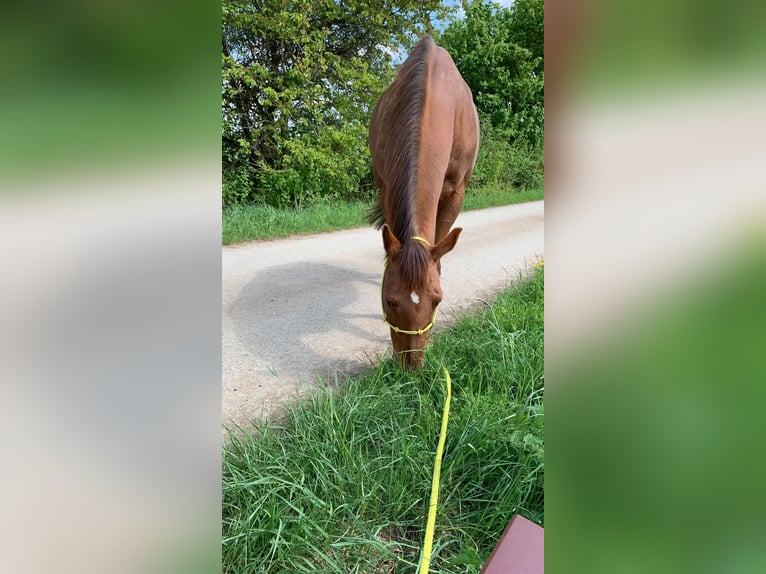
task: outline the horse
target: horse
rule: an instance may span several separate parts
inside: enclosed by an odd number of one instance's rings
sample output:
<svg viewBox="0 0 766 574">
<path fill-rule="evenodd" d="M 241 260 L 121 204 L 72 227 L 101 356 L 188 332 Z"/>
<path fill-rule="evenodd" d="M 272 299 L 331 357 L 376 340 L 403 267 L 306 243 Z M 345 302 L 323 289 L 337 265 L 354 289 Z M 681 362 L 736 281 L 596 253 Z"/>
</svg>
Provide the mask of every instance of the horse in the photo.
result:
<svg viewBox="0 0 766 574">
<path fill-rule="evenodd" d="M 384 321 L 388 324 L 394 352 L 404 369 L 420 368 L 423 363 L 427 332 L 434 326 L 437 307 L 443 296 L 440 279 L 442 257 L 455 247 L 462 228 L 450 229 L 458 216 L 477 157 L 479 141 L 479 122 L 471 91 L 448 53 L 427 36 L 416 45 L 374 107 L 369 127 L 369 144 L 374 182 L 379 192 L 379 200 L 370 213 L 369 220 L 382 234 L 385 257 L 381 294 Z"/>
</svg>

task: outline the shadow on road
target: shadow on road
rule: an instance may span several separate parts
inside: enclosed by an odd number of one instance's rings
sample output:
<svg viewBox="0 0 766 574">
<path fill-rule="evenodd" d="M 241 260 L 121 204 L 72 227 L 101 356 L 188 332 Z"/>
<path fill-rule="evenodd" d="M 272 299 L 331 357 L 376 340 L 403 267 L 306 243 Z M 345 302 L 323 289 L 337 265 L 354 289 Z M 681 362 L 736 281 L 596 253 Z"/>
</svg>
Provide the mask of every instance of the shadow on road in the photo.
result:
<svg viewBox="0 0 766 574">
<path fill-rule="evenodd" d="M 369 343 L 385 343 L 388 339 L 387 330 L 380 328 L 376 330 L 374 320 L 380 320 L 378 289 L 381 276 L 334 265 L 311 263 L 301 263 L 267 268 L 243 288 L 234 302 L 229 306 L 227 314 L 241 343 L 248 352 L 270 365 L 276 376 L 305 379 L 317 374 L 327 375 L 337 371 L 357 371 L 365 365 L 358 348 L 369 347 Z"/>
</svg>

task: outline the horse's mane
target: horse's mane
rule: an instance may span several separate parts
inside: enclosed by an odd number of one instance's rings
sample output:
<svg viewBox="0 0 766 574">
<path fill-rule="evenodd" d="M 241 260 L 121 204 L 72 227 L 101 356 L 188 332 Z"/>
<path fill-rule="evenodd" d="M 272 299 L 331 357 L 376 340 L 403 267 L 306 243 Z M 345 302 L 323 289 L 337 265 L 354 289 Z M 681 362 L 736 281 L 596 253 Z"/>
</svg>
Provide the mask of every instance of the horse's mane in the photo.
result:
<svg viewBox="0 0 766 574">
<path fill-rule="evenodd" d="M 420 139 L 420 128 L 425 99 L 428 57 L 435 45 L 431 37 L 427 36 L 417 44 L 407 59 L 400 67 L 396 78 L 389 90 L 393 90 L 387 100 L 389 107 L 383 110 L 380 119 L 382 124 L 393 128 L 386 139 L 387 152 L 392 154 L 389 172 L 393 177 L 386 189 L 389 199 L 387 203 L 394 206 L 393 221 L 386 221 L 381 198 L 369 213 L 369 220 L 379 230 L 385 222 L 389 224 L 393 233 L 403 245 L 397 257 L 403 279 L 409 288 L 416 289 L 422 286 L 425 282 L 429 251 L 418 241 L 411 240 L 417 233 L 415 222 L 415 193 L 418 168 L 417 162 Z"/>
</svg>

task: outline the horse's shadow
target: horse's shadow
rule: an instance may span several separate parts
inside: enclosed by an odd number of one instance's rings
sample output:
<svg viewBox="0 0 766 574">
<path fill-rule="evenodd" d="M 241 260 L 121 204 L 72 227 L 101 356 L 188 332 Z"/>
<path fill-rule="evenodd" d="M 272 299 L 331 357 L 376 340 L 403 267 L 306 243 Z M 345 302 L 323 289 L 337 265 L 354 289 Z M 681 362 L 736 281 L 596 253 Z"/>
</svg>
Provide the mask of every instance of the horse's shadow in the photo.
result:
<svg viewBox="0 0 766 574">
<path fill-rule="evenodd" d="M 384 345 L 388 339 L 387 330 L 375 322 L 381 318 L 376 291 L 380 283 L 380 276 L 334 265 L 314 263 L 298 263 L 268 268 L 262 271 L 242 289 L 230 307 L 228 313 L 240 342 L 248 352 L 270 366 L 273 376 L 305 379 L 316 375 L 329 376 L 336 372 L 358 371 L 366 367 L 364 357 L 354 348 Z M 344 353 L 344 342 L 349 342 L 349 353 Z"/>
</svg>

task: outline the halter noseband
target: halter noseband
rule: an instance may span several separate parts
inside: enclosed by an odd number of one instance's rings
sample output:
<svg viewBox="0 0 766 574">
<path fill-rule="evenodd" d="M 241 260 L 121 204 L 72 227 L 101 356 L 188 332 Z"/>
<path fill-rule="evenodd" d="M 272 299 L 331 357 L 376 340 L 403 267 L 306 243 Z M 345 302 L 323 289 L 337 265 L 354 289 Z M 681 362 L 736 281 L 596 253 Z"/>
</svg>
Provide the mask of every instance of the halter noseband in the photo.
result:
<svg viewBox="0 0 766 574">
<path fill-rule="evenodd" d="M 435 323 L 437 313 L 437 309 L 435 307 L 431 320 L 424 328 L 417 330 L 408 330 L 402 329 L 390 323 L 387 318 L 384 310 L 383 312 L 383 320 L 394 332 L 409 335 L 422 335 L 431 329 Z M 423 237 L 418 236 L 414 236 L 410 238 L 420 242 L 430 247 L 431 247 L 431 243 Z M 381 294 L 382 292 L 382 282 L 381 284 Z"/>
<path fill-rule="evenodd" d="M 424 328 L 417 330 L 409 330 L 401 329 L 394 325 L 389 322 L 386 317 L 385 312 L 383 314 L 383 320 L 394 332 L 409 335 L 421 335 L 425 333 L 429 330 L 434 326 L 437 312 L 437 308 L 435 308 L 431 321 Z"/>
</svg>

